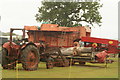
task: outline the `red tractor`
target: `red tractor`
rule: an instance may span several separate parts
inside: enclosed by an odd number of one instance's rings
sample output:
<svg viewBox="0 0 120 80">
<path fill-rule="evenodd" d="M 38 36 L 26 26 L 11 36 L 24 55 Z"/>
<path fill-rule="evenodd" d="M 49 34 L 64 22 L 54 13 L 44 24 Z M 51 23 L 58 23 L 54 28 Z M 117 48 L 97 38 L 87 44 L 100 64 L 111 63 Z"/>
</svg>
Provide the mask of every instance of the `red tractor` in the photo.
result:
<svg viewBox="0 0 120 80">
<path fill-rule="evenodd" d="M 2 65 L 3 69 L 14 69 L 16 65 L 16 61 L 21 62 L 24 69 L 27 70 L 36 70 L 38 66 L 39 60 L 40 59 L 39 52 L 36 45 L 35 44 L 30 42 L 26 43 L 25 42 L 25 30 L 23 29 L 11 29 L 10 32 L 10 41 L 5 43 L 4 43 L 2 47 L 3 47 L 2 52 Z M 15 44 L 17 43 L 12 42 L 12 34 L 14 30 L 22 30 L 23 32 L 23 37 L 22 35 L 23 40 L 22 38 L 22 43 L 20 43 L 20 45 Z"/>
<path fill-rule="evenodd" d="M 46 63 L 47 62 L 46 64 L 48 69 L 51 68 L 53 68 L 53 66 L 68 66 L 68 63 L 64 57 L 65 56 L 62 56 L 60 51 L 59 48 L 55 48 L 57 47 L 53 48 L 47 47 L 45 43 L 42 41 L 41 41 L 38 43 L 28 42 L 28 41 L 25 37 L 25 29 L 16 29 L 11 28 L 10 31 L 10 38 L 9 42 L 7 42 L 2 45 L 2 65 L 3 69 L 14 69 L 16 66 L 17 61 L 18 63 L 22 63 L 22 67 L 26 70 L 31 70 L 29 71 L 35 70 L 39 67 L 38 66 L 39 61 L 45 59 Z M 22 30 L 23 32 L 22 40 L 18 40 L 17 43 L 11 42 L 13 41 L 12 38 L 12 34 L 14 30 Z M 61 64 L 63 65 L 60 65 Z"/>
</svg>

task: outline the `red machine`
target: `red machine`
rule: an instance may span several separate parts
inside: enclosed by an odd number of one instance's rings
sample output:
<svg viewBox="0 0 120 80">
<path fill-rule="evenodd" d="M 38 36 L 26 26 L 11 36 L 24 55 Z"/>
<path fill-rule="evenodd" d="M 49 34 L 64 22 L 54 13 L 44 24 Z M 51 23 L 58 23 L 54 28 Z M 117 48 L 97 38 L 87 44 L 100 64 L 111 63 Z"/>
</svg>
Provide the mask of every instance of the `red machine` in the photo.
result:
<svg viewBox="0 0 120 80">
<path fill-rule="evenodd" d="M 66 59 L 62 54 L 59 48 L 57 47 L 51 47 L 47 46 L 47 45 L 44 41 L 34 42 L 35 39 L 37 39 L 36 35 L 34 35 L 32 39 L 34 39 L 33 41 L 28 41 L 29 38 L 25 38 L 25 29 L 13 28 L 11 28 L 10 31 L 10 38 L 9 42 L 4 43 L 2 46 L 2 65 L 3 69 L 14 69 L 16 66 L 17 62 L 20 63 L 22 63 L 22 67 L 26 70 L 31 70 L 29 71 L 35 70 L 39 67 L 38 66 L 39 61 L 43 61 L 46 62 L 46 68 L 49 69 L 53 68 L 54 67 L 65 67 L 69 66 L 69 63 L 67 59 L 66 61 Z M 21 30 L 23 31 L 23 35 L 21 40 L 17 40 L 15 44 L 13 41 L 12 34 L 14 30 Z M 33 34 L 29 34 L 30 37 Z M 38 31 L 34 32 L 37 33 L 37 32 Z"/>
<path fill-rule="evenodd" d="M 47 42 L 51 47 L 72 47 L 73 45 L 73 41 L 78 38 L 85 37 L 90 37 L 91 31 L 92 30 L 88 27 L 76 26 L 78 27 L 63 27 L 59 26 L 56 24 L 42 24 L 40 28 L 36 26 L 24 26 L 24 29 L 28 31 L 28 40 L 34 42 L 39 42 L 40 40 L 43 41 Z"/>
<path fill-rule="evenodd" d="M 80 39 L 76 39 L 74 43 L 76 43 L 76 45 L 74 46 L 78 46 L 73 48 L 75 49 L 74 50 L 75 54 L 72 54 L 75 56 L 68 55 L 70 56 L 65 57 L 70 61 L 71 61 L 71 65 L 73 65 L 77 62 L 80 62 L 78 63 L 83 65 L 87 62 L 92 63 L 105 63 L 105 67 L 107 67 L 107 63 L 111 63 L 115 61 L 111 60 L 112 59 L 106 59 L 110 56 L 107 54 L 116 54 L 120 52 L 120 50 L 117 48 L 120 48 L 119 43 L 120 45 L 120 42 L 118 40 L 104 39 L 100 38 L 88 37 L 81 37 L 81 41 L 83 42 L 80 42 Z M 79 47 L 80 46 L 82 47 Z"/>
<path fill-rule="evenodd" d="M 33 26 L 24 26 L 24 29 L 15 29 L 11 28 L 10 33 L 10 41 L 6 43 L 4 43 L 2 47 L 3 47 L 2 58 L 2 67 L 5 69 L 14 69 L 16 65 L 16 62 L 22 63 L 23 68 L 26 70 L 36 70 L 38 67 L 39 60 L 46 58 L 47 66 L 47 68 L 51 68 L 54 66 L 60 66 L 64 67 L 69 66 L 68 63 L 69 63 L 63 55 L 60 50 L 59 47 L 69 47 L 73 46 L 73 42 L 76 38 L 77 39 L 81 38 L 84 43 L 85 41 L 85 47 L 90 46 L 88 47 L 94 46 L 91 44 L 96 43 L 94 47 L 101 50 L 103 48 L 107 49 L 109 53 L 118 53 L 118 43 L 120 43 L 116 40 L 113 40 L 97 38 L 90 37 L 91 31 L 92 30 L 88 27 L 79 27 L 81 26 L 75 27 L 63 27 L 59 26 L 56 24 L 42 24 L 42 26 L 41 27 Z M 12 42 L 12 32 L 15 30 L 22 30 L 23 32 L 23 36 L 21 42 L 23 44 L 17 44 Z M 91 57 L 93 57 L 92 53 L 92 49 L 90 49 L 90 53 L 88 54 L 91 54 L 90 58 L 88 59 L 87 60 L 91 59 Z M 25 38 L 25 32 L 27 29 L 28 39 Z M 53 65 L 53 60 L 56 63 L 54 64 Z M 105 44 L 105 46 L 104 47 L 101 45 Z M 96 58 L 92 58 L 93 60 Z M 90 42 L 89 43 L 89 44 L 86 43 Z M 49 44 L 49 46 L 46 45 Z M 86 57 L 85 59 L 86 61 Z M 86 56 L 86 53 L 85 54 Z"/>
<path fill-rule="evenodd" d="M 3 69 L 14 69 L 16 65 L 16 62 L 22 63 L 23 68 L 26 70 L 36 70 L 38 67 L 39 60 L 45 59 L 46 57 L 47 67 L 48 68 L 52 68 L 54 66 L 65 66 L 63 67 L 69 66 L 67 61 L 62 54 L 59 48 L 57 47 L 68 47 L 73 46 L 73 40 L 77 38 L 79 38 L 83 36 L 90 36 L 90 29 L 86 27 L 70 27 L 72 28 L 67 27 L 63 27 L 59 26 L 56 24 L 44 24 L 40 27 L 34 26 L 25 26 L 24 29 L 19 29 L 11 28 L 10 31 L 10 41 L 3 44 L 2 48 L 2 65 Z M 14 30 L 21 30 L 23 31 L 23 35 L 22 40 L 18 41 L 16 42 L 18 43 L 14 43 L 12 39 L 12 34 Z M 25 33 L 26 29 L 28 32 L 27 31 L 28 36 L 28 39 L 25 38 Z M 48 48 L 47 44 L 51 45 Z M 55 64 L 52 63 L 54 60 Z M 21 43 L 23 44 L 18 44 Z"/>
<path fill-rule="evenodd" d="M 85 42 L 85 47 L 94 47 L 98 50 L 100 51 L 107 50 L 107 54 L 108 53 L 116 54 L 120 52 L 120 50 L 117 48 L 120 48 L 120 44 L 119 46 L 120 42 L 117 40 L 105 39 L 101 38 L 89 37 L 83 37 L 82 36 L 81 41 Z"/>
<path fill-rule="evenodd" d="M 40 57 L 39 56 L 39 52 L 36 45 L 35 44 L 30 42 L 26 43 L 25 40 L 25 30 L 23 29 L 15 28 L 11 28 L 10 31 L 10 38 L 9 42 L 4 43 L 2 46 L 2 65 L 3 69 L 14 69 L 16 67 L 16 63 L 19 62 L 21 62 L 24 69 L 27 70 L 35 70 L 37 69 Z M 13 41 L 12 38 L 12 34 L 14 30 L 22 30 L 23 32 L 22 40 L 20 42 L 22 44 L 17 45 L 19 44 L 12 42 Z M 19 43 L 19 41 L 17 42 Z"/>
</svg>

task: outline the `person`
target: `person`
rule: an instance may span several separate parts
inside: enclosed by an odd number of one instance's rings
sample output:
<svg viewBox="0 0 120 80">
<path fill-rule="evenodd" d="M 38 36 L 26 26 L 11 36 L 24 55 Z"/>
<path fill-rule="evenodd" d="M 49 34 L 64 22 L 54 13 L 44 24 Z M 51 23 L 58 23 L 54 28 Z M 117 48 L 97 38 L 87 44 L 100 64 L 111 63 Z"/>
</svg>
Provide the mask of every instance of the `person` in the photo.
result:
<svg viewBox="0 0 120 80">
<path fill-rule="evenodd" d="M 73 42 L 74 46 L 80 47 L 80 45 L 81 39 L 75 39 Z"/>
<path fill-rule="evenodd" d="M 79 50 L 78 48 L 82 46 L 81 45 L 80 42 L 81 44 L 81 39 L 75 39 L 73 42 L 74 46 L 73 51 L 73 56 L 78 56 L 80 51 Z"/>
</svg>

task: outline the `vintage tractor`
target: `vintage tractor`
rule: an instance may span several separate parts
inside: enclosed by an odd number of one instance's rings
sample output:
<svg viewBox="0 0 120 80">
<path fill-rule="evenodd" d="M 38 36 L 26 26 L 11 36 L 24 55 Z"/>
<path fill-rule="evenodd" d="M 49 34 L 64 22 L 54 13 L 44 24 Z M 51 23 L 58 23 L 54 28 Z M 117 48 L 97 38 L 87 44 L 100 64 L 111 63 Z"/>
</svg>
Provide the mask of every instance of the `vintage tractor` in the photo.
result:
<svg viewBox="0 0 120 80">
<path fill-rule="evenodd" d="M 69 64 L 65 57 L 64 56 L 63 57 L 59 48 L 55 47 L 52 48 L 47 46 L 47 44 L 43 41 L 38 42 L 40 43 L 29 42 L 25 37 L 25 29 L 11 28 L 10 31 L 10 38 L 9 42 L 4 43 L 2 46 L 2 65 L 3 69 L 14 69 L 16 67 L 16 63 L 22 63 L 22 67 L 26 70 L 31 70 L 29 71 L 36 70 L 38 68 L 38 64 L 40 60 L 42 61 L 43 59 L 46 63 L 47 70 L 48 69 L 53 68 L 55 66 L 70 66 L 67 64 Z M 14 30 L 22 30 L 23 32 L 22 40 L 19 40 L 15 43 L 11 41 L 13 41 L 12 38 L 12 34 Z"/>
<path fill-rule="evenodd" d="M 30 42 L 26 43 L 25 40 L 25 30 L 23 29 L 15 29 L 11 28 L 10 31 L 10 38 L 9 42 L 4 43 L 2 47 L 2 65 L 3 69 L 14 69 L 16 65 L 16 62 L 21 62 L 24 69 L 27 70 L 35 70 L 37 69 L 40 57 L 39 55 L 40 55 L 36 45 L 34 43 Z M 13 42 L 12 41 L 12 34 L 14 30 L 22 30 L 23 32 L 22 40 L 19 40 L 18 43 L 20 44 L 17 44 Z"/>
</svg>

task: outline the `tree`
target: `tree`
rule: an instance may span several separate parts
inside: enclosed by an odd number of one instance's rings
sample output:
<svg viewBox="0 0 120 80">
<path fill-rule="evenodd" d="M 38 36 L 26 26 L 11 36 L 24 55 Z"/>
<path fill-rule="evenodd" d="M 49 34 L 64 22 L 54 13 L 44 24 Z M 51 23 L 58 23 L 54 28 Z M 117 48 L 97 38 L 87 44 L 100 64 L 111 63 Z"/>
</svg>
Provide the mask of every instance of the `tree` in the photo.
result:
<svg viewBox="0 0 120 80">
<path fill-rule="evenodd" d="M 40 7 L 38 13 L 36 15 L 36 20 L 42 22 L 40 21 L 48 22 L 54 24 L 58 24 L 62 26 L 66 26 L 69 27 L 82 25 L 81 22 L 86 22 L 90 24 L 92 27 L 95 23 L 96 24 L 100 26 L 101 20 L 102 18 L 99 12 L 99 9 L 103 6 L 98 2 L 47 2 L 43 1 L 42 3 L 42 7 Z"/>
</svg>

